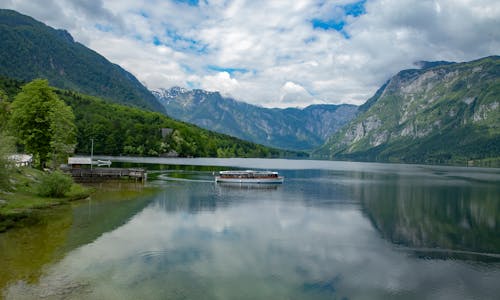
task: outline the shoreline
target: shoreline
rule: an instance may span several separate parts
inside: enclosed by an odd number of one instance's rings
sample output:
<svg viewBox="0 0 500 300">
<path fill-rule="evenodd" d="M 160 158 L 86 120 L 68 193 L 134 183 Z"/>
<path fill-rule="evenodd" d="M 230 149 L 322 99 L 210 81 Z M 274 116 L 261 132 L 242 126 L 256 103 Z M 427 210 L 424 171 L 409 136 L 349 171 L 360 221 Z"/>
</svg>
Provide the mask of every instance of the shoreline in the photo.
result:
<svg viewBox="0 0 500 300">
<path fill-rule="evenodd" d="M 70 191 L 60 198 L 50 197 L 45 197 L 38 195 L 36 188 L 39 183 L 39 178 L 44 174 L 42 171 L 30 168 L 13 169 L 11 181 L 13 183 L 10 191 L 0 191 L 0 201 L 0 234 L 14 228 L 19 228 L 36 224 L 38 220 L 37 215 L 38 213 L 51 208 L 67 204 L 90 197 L 97 189 L 85 186 L 73 182 Z"/>
<path fill-rule="evenodd" d="M 12 178 L 13 186 L 10 191 L 0 191 L 0 234 L 4 233 L 12 229 L 17 229 L 37 225 L 41 218 L 40 216 L 54 208 L 72 204 L 72 203 L 92 198 L 97 193 L 115 192 L 124 191 L 128 192 L 132 191 L 136 194 L 143 193 L 157 188 L 148 186 L 143 183 L 133 182 L 127 179 L 116 179 L 86 182 L 77 182 L 73 181 L 70 191 L 60 198 L 50 197 L 45 197 L 38 195 L 36 189 L 39 182 L 39 178 L 44 175 L 44 172 L 32 168 L 25 167 L 18 169 L 14 169 Z M 119 186 L 118 190 L 115 185 Z M 136 187 L 140 184 L 140 188 Z"/>
</svg>

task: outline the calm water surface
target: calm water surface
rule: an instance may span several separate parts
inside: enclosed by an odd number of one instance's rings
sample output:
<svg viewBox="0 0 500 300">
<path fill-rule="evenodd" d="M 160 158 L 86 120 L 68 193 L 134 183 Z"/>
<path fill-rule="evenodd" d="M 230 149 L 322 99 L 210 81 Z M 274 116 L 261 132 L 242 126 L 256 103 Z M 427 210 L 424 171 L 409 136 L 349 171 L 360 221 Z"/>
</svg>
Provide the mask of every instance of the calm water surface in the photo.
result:
<svg viewBox="0 0 500 300">
<path fill-rule="evenodd" d="M 53 213 L 43 225 L 0 234 L 0 282 L 7 299 L 164 299 L 498 299 L 500 290 L 500 170 L 450 167 L 305 161 L 238 159 L 120 159 L 125 163 L 142 163 L 150 169 L 150 184 L 160 187 L 157 192 L 130 196 L 113 193 L 103 194 Z M 213 183 L 212 171 L 228 167 L 276 169 L 286 177 L 284 185 L 223 185 Z"/>
</svg>

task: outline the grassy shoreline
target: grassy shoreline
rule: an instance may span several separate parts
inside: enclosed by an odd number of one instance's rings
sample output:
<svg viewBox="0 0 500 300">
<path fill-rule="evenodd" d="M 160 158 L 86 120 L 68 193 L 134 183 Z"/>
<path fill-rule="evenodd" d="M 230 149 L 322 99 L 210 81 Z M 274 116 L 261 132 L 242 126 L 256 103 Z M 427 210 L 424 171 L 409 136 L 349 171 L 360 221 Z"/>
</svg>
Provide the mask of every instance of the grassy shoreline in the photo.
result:
<svg viewBox="0 0 500 300">
<path fill-rule="evenodd" d="M 79 184 L 73 183 L 69 192 L 60 198 L 48 197 L 39 196 L 37 192 L 37 186 L 40 182 L 41 177 L 44 176 L 44 172 L 30 168 L 13 168 L 10 179 L 12 186 L 10 191 L 0 191 L 0 233 L 13 228 L 36 224 L 37 220 L 37 212 L 52 207 L 66 204 L 72 201 L 88 198 L 95 190 L 94 188 L 86 187 Z"/>
</svg>

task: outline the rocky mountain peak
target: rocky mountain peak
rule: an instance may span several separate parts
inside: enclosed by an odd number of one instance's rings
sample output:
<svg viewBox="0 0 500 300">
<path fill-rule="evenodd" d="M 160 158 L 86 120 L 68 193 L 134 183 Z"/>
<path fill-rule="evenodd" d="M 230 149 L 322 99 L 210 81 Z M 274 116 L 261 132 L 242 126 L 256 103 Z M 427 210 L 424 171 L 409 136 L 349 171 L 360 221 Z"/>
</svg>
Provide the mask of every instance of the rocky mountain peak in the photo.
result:
<svg viewBox="0 0 500 300">
<path fill-rule="evenodd" d="M 428 69 L 440 66 L 455 64 L 455 62 L 445 61 L 418 61 L 413 64 L 418 68 L 424 70 L 424 69 Z"/>
<path fill-rule="evenodd" d="M 495 151 L 500 145 L 500 134 L 498 123 L 500 102 L 498 98 L 500 91 L 500 57 L 493 56 L 469 62 L 463 63 L 436 62 L 427 64 L 421 69 L 403 70 L 394 76 L 370 99 L 360 108 L 358 116 L 328 141 L 318 152 L 337 159 L 344 158 L 359 160 L 369 160 L 441 163 L 468 159 L 472 157 L 485 157 L 498 155 Z"/>
<path fill-rule="evenodd" d="M 271 109 L 253 105 L 227 97 L 223 97 L 219 92 L 214 92 L 198 89 L 181 91 L 177 87 L 158 91 L 154 93 L 172 117 L 209 129 L 266 145 L 280 148 L 301 150 L 312 149 L 322 144 L 325 139 L 354 117 L 358 106 L 350 105 L 313 105 L 303 109 L 292 108 L 282 109 Z"/>
</svg>

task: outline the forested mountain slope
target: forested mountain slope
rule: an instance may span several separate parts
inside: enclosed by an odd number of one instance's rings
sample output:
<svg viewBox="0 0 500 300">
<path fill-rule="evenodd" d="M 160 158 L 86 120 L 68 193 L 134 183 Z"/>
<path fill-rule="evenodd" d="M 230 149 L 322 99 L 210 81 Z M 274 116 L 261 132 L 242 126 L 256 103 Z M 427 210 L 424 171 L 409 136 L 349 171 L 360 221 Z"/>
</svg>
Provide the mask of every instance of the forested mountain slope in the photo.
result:
<svg viewBox="0 0 500 300">
<path fill-rule="evenodd" d="M 428 64 L 424 68 L 401 71 L 380 88 L 375 95 L 359 108 L 360 114 L 345 127 L 330 138 L 314 155 L 321 158 L 375 161 L 386 161 L 420 163 L 463 163 L 483 159 L 499 160 L 500 154 L 500 56 L 493 56 L 469 62 Z"/>
<path fill-rule="evenodd" d="M 187 157 L 297 157 L 307 154 L 275 149 L 244 141 L 227 135 L 211 132 L 193 125 L 174 120 L 160 113 L 142 110 L 133 107 L 109 103 L 98 98 L 67 90 L 55 89 L 56 94 L 71 107 L 75 116 L 75 123 L 77 127 L 77 138 L 76 153 L 90 154 L 91 140 L 94 139 L 94 154 L 115 155 L 139 155 L 150 156 L 169 155 Z M 20 91 L 22 82 L 4 77 L 0 77 L 0 88 L 12 99 Z"/>
<path fill-rule="evenodd" d="M 160 112 L 164 112 L 164 109 L 155 98 L 133 75 L 94 51 L 73 40 L 72 36 L 66 30 L 56 30 L 34 19 L 11 10 L 0 9 L 0 75 L 25 81 L 29 81 L 38 78 L 48 79 L 51 85 L 59 88 L 68 89 L 99 97 L 116 102 Z"/>
</svg>

